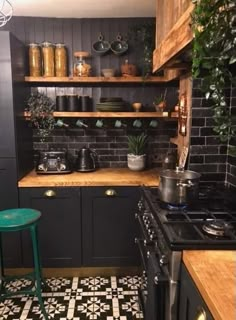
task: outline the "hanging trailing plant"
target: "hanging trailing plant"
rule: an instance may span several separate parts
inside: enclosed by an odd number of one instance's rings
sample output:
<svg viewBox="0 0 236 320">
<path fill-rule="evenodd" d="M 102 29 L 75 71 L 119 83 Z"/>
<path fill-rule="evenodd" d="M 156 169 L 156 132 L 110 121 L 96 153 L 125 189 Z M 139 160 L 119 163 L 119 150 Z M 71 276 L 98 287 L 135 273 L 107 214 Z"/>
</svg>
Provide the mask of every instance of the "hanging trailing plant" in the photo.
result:
<svg viewBox="0 0 236 320">
<path fill-rule="evenodd" d="M 202 77 L 202 89 L 205 94 L 206 99 L 210 100 L 213 110 L 213 116 L 215 123 L 213 130 L 218 134 L 222 142 L 230 141 L 229 139 L 236 136 L 236 118 L 231 113 L 230 107 L 225 96 L 225 89 L 229 83 L 236 83 L 235 75 L 233 71 L 236 61 L 236 5 L 235 0 L 192 0 L 195 5 L 192 18 L 194 35 L 193 48 L 193 58 L 192 71 L 195 78 Z"/>
<path fill-rule="evenodd" d="M 48 97 L 45 95 L 41 93 L 38 92 L 36 93 L 31 94 L 26 103 L 27 103 L 26 111 L 28 111 L 30 115 L 30 120 L 32 124 L 38 131 L 39 136 L 40 136 L 42 141 L 49 135 L 54 128 L 55 124 L 55 120 L 53 114 L 53 113 L 55 106 L 54 102 Z"/>
<path fill-rule="evenodd" d="M 134 39 L 136 42 L 137 46 L 140 46 L 141 54 L 142 75 L 144 79 L 151 75 L 152 74 L 153 64 L 152 65 L 153 57 L 153 52 L 155 48 L 155 23 L 154 21 L 152 22 L 146 22 L 133 26 L 130 30 L 130 37 Z M 136 47 L 136 50 L 138 50 L 138 47 Z"/>
</svg>

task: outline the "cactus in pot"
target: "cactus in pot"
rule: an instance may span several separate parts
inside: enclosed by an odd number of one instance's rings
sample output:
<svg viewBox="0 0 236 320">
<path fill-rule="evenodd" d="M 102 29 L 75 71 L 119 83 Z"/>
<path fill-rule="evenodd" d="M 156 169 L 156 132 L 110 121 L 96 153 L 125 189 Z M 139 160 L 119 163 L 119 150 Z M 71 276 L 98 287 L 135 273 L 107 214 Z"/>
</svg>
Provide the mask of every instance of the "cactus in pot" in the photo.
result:
<svg viewBox="0 0 236 320">
<path fill-rule="evenodd" d="M 146 165 L 146 154 L 145 152 L 147 144 L 148 136 L 143 133 L 140 133 L 142 134 L 136 136 L 130 135 L 128 137 L 128 148 L 129 152 L 127 156 L 127 160 L 128 166 L 129 169 L 135 171 L 140 171 L 144 169 Z"/>
</svg>

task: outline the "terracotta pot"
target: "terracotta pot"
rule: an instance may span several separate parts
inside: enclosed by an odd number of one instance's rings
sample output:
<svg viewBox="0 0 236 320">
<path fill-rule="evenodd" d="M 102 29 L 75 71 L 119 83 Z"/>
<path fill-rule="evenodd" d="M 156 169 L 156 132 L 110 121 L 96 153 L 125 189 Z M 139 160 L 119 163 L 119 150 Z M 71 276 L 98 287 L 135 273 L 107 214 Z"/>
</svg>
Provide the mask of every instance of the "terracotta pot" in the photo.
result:
<svg viewBox="0 0 236 320">
<path fill-rule="evenodd" d="M 136 76 L 137 72 L 137 69 L 135 65 L 133 64 L 129 64 L 127 59 L 123 65 L 121 65 L 121 70 L 122 76 L 126 77 L 131 76 Z"/>
</svg>

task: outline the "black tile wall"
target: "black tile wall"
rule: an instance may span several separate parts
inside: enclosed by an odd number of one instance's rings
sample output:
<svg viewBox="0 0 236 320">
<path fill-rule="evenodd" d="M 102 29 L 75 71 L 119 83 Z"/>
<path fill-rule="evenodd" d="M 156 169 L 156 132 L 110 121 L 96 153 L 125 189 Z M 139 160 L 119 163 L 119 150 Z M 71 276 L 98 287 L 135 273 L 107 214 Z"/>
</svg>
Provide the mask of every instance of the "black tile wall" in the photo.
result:
<svg viewBox="0 0 236 320">
<path fill-rule="evenodd" d="M 201 83 L 201 79 L 196 79 L 193 82 L 192 118 L 191 141 L 189 160 L 189 168 L 196 171 L 201 172 L 202 176 L 200 180 L 204 181 L 225 183 L 232 186 L 236 186 L 236 158 L 228 156 L 228 144 L 223 144 L 215 134 L 213 130 L 214 122 L 212 115 L 211 103 L 206 100 L 199 89 Z M 229 101 L 232 111 L 236 110 L 236 91 L 234 87 L 230 87 L 225 90 L 226 97 L 230 100 Z"/>
</svg>

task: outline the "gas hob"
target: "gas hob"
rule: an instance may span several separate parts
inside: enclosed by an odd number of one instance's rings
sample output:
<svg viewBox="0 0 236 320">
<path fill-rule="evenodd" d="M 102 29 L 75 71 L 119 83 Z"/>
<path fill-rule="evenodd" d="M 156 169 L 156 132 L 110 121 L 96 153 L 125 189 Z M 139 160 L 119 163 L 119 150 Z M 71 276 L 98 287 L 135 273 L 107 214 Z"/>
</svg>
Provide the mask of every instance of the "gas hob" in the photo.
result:
<svg viewBox="0 0 236 320">
<path fill-rule="evenodd" d="M 233 194 L 228 189 L 222 188 L 215 189 L 214 185 L 200 188 L 199 197 L 197 201 L 188 206 L 173 207 L 163 203 L 159 199 L 158 188 L 143 188 L 142 192 L 144 207 L 144 211 L 149 212 L 155 221 L 154 224 L 162 233 L 169 246 L 172 250 L 195 249 L 236 249 L 236 204 L 233 200 Z"/>
</svg>

